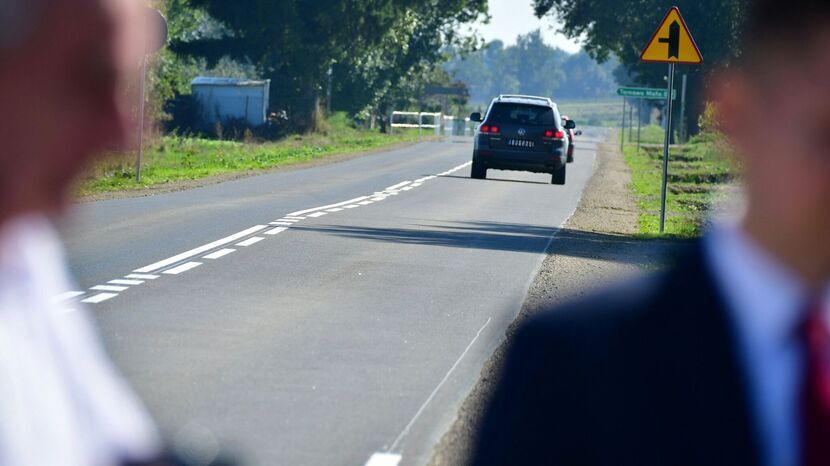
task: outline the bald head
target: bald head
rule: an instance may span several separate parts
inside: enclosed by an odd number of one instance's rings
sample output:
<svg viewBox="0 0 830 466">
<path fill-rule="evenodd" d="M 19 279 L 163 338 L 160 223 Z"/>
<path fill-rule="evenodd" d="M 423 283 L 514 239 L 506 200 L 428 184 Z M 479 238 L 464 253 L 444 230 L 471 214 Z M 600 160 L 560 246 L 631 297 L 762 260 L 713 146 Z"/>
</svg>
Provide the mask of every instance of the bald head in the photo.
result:
<svg viewBox="0 0 830 466">
<path fill-rule="evenodd" d="M 30 211 L 54 211 L 60 208 L 74 179 L 87 163 L 104 149 L 123 147 L 128 141 L 130 107 L 128 97 L 129 81 L 137 78 L 145 29 L 140 2 L 122 0 L 0 0 L 3 4 L 0 23 L 13 26 L 0 35 L 0 99 L 4 104 L 0 117 L 0 140 L 5 141 L 0 154 L 0 224 L 13 215 Z"/>
</svg>

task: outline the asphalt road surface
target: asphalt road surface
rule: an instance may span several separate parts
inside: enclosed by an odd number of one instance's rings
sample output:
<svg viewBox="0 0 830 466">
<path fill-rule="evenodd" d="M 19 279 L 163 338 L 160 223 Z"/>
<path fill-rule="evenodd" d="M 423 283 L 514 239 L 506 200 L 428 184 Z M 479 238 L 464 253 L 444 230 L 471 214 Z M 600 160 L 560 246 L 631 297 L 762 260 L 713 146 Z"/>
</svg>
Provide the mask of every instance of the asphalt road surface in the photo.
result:
<svg viewBox="0 0 830 466">
<path fill-rule="evenodd" d="M 430 142 L 314 168 L 273 173 L 176 193 L 79 205 L 72 223 L 63 227 L 71 264 L 80 286 L 68 302 L 84 301 L 93 311 L 111 353 L 170 439 L 194 438 L 209 449 L 211 438 L 241 454 L 246 465 L 405 465 L 425 463 L 493 350 L 518 312 L 529 285 L 559 227 L 574 210 L 594 166 L 596 146 L 606 135 L 604 130 L 588 128 L 578 142 L 576 162 L 569 166 L 567 186 L 552 186 L 548 175 L 490 170 L 487 181 L 469 179 L 472 142 Z"/>
</svg>

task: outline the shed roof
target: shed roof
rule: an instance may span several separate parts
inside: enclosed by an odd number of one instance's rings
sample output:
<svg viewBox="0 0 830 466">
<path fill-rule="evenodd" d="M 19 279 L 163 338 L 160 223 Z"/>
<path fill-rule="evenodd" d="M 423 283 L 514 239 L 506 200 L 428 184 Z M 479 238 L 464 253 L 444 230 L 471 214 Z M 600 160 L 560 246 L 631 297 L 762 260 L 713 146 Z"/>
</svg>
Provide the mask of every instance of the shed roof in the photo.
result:
<svg viewBox="0 0 830 466">
<path fill-rule="evenodd" d="M 269 84 L 270 80 L 256 80 L 240 78 L 216 77 L 200 77 L 202 76 L 194 78 L 190 85 L 219 86 L 244 87 L 251 86 L 263 86 Z"/>
</svg>

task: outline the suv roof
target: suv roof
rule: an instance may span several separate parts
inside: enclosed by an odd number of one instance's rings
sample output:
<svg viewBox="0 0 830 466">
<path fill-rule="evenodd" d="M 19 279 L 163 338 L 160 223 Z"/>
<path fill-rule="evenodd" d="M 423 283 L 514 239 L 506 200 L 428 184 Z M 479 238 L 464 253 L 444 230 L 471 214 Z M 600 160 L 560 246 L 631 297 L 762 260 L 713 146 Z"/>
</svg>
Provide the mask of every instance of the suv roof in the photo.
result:
<svg viewBox="0 0 830 466">
<path fill-rule="evenodd" d="M 501 95 L 494 100 L 501 102 L 521 103 L 535 105 L 541 105 L 539 104 L 547 105 L 552 107 L 556 106 L 552 100 L 548 98 L 544 97 L 524 95 Z"/>
</svg>

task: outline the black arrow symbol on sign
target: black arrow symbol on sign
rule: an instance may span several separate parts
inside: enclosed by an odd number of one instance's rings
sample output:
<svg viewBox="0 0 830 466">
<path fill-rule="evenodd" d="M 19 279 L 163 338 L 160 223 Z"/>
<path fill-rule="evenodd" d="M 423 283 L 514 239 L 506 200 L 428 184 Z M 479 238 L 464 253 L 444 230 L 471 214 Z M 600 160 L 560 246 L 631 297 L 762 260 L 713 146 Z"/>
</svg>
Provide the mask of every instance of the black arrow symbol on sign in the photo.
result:
<svg viewBox="0 0 830 466">
<path fill-rule="evenodd" d="M 668 44 L 668 58 L 679 58 L 680 26 L 678 22 L 674 21 L 669 28 L 669 36 L 666 38 L 659 38 L 658 42 Z"/>
</svg>

